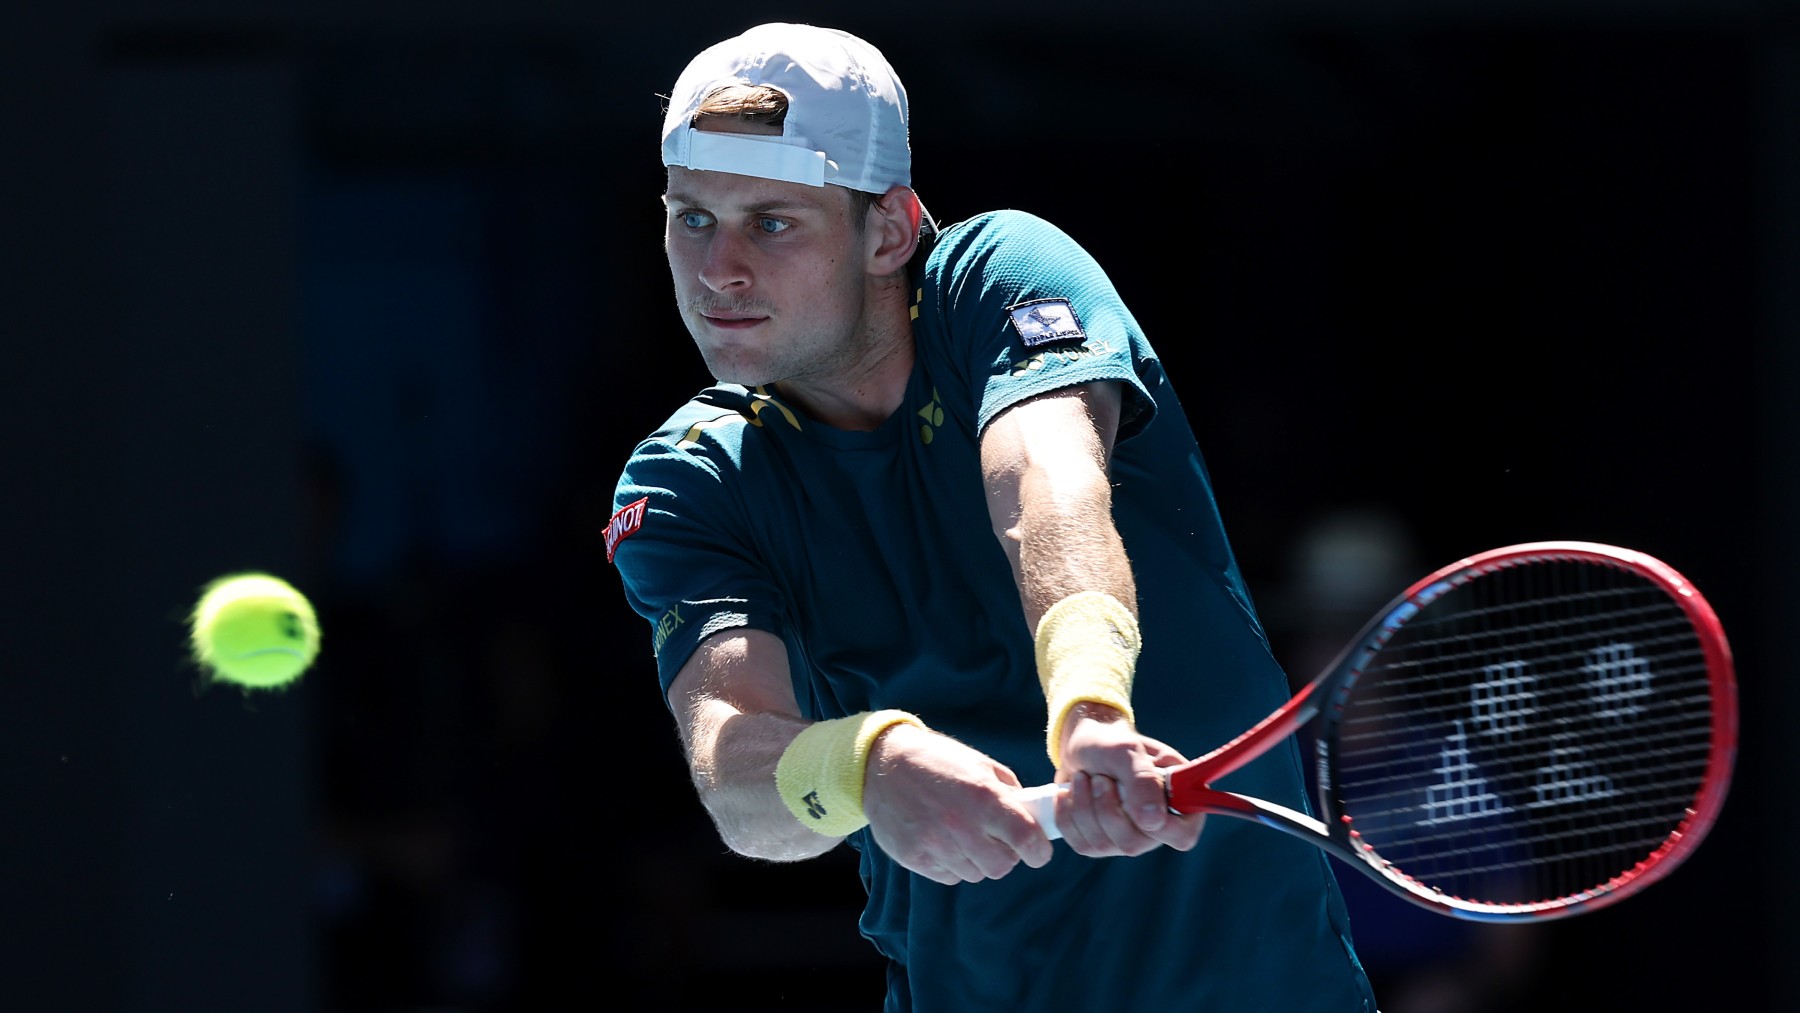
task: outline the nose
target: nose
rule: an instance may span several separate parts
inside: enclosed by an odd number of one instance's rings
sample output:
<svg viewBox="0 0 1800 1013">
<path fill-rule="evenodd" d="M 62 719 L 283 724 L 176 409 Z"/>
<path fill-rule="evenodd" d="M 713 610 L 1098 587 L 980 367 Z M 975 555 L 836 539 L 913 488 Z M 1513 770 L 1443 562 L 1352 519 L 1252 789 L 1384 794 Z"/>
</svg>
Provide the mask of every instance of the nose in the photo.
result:
<svg viewBox="0 0 1800 1013">
<path fill-rule="evenodd" d="M 718 228 L 713 230 L 699 268 L 699 279 L 711 290 L 722 293 L 741 290 L 750 286 L 751 276 L 747 254 L 747 241 L 729 229 Z"/>
</svg>

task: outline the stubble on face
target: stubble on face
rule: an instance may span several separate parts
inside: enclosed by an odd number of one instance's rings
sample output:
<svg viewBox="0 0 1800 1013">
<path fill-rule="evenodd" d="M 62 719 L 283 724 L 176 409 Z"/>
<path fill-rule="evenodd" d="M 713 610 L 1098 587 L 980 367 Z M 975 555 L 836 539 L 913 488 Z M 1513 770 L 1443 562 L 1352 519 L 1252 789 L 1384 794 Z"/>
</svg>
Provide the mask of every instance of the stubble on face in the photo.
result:
<svg viewBox="0 0 1800 1013">
<path fill-rule="evenodd" d="M 867 280 L 861 268 L 862 232 L 850 219 L 851 199 L 836 187 L 815 188 L 719 173 L 671 169 L 666 245 L 680 311 L 704 358 L 717 379 L 751 386 L 779 382 L 832 384 L 834 375 L 852 370 L 867 350 L 862 318 Z M 698 211 L 703 228 L 690 228 L 683 216 Z"/>
</svg>

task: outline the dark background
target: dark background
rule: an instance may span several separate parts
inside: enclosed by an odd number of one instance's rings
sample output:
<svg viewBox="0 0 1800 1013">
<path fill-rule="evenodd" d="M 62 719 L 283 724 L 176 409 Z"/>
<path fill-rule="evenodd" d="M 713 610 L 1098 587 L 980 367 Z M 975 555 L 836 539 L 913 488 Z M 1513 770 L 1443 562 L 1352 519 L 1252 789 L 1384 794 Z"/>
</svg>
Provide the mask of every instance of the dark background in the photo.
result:
<svg viewBox="0 0 1800 1013">
<path fill-rule="evenodd" d="M 0 546 L 0 1007 L 23 1010 L 185 1010 L 875 1009 L 882 973 L 853 927 L 860 890 L 848 854 L 783 868 L 727 856 L 694 801 L 654 678 L 645 625 L 628 612 L 600 544 L 613 479 L 632 443 L 707 378 L 674 313 L 659 252 L 658 102 L 691 52 L 763 19 L 813 20 L 853 29 L 889 52 L 913 98 L 916 184 L 940 220 L 1011 205 L 1057 220 L 1104 263 L 1167 360 L 1209 456 L 1227 520 L 1281 652 L 1299 678 L 1381 598 L 1429 568 L 1492 545 L 1550 537 L 1617 542 L 1666 558 L 1708 594 L 1734 639 L 1745 712 L 1735 793 L 1708 843 L 1679 874 L 1628 904 L 1564 923 L 1503 932 L 1423 917 L 1345 881 L 1386 1013 L 1695 1008 L 1733 993 L 1742 1009 L 1795 1008 L 1796 895 L 1781 718 L 1800 702 L 1777 639 L 1792 622 L 1800 497 L 1800 16 L 1779 0 L 1481 0 L 1471 3 L 1219 0 L 1182 13 L 1156 5 L 911 3 L 880 14 L 809 2 L 782 6 L 273 2 L 54 4 L 39 0 L 0 32 L 0 469 L 8 520 Z M 242 568 L 281 573 L 314 597 L 326 634 L 321 662 L 293 692 L 253 697 L 201 686 L 185 656 L 184 615 L 205 580 Z"/>
</svg>

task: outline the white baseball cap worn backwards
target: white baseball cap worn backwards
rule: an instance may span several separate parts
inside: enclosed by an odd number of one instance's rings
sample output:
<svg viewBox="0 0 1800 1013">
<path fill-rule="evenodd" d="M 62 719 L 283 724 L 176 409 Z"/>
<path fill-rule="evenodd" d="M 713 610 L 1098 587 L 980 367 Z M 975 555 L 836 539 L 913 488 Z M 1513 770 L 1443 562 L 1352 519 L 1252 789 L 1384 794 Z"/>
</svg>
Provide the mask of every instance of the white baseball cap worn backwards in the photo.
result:
<svg viewBox="0 0 1800 1013">
<path fill-rule="evenodd" d="M 871 193 L 884 193 L 893 185 L 911 186 L 906 94 L 900 81 L 882 54 L 868 43 L 841 30 L 771 22 L 703 50 L 677 80 L 662 127 L 663 165 L 724 172 L 817 186 L 828 183 Z M 692 123 L 701 104 L 719 89 L 736 85 L 772 87 L 786 95 L 790 104 L 779 136 L 696 130 Z"/>
</svg>

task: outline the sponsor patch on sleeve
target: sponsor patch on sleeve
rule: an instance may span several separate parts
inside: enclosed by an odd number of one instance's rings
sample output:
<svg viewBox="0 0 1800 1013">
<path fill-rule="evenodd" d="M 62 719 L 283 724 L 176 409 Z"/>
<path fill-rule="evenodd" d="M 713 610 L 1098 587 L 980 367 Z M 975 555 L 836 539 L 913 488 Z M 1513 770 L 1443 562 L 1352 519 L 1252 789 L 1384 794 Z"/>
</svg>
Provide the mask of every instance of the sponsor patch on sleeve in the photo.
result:
<svg viewBox="0 0 1800 1013">
<path fill-rule="evenodd" d="M 647 496 L 626 505 L 618 510 L 611 518 L 604 532 L 604 538 L 607 562 L 612 563 L 618 544 L 642 527 L 647 509 Z"/>
<path fill-rule="evenodd" d="M 1017 304 L 1008 308 L 1011 321 L 1025 346 L 1031 348 L 1058 342 L 1085 340 L 1085 336 L 1075 312 L 1067 299 L 1040 299 Z"/>
</svg>

